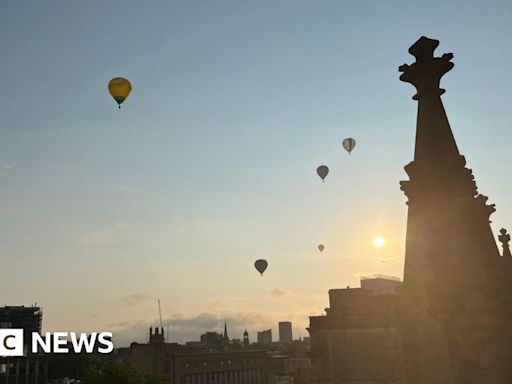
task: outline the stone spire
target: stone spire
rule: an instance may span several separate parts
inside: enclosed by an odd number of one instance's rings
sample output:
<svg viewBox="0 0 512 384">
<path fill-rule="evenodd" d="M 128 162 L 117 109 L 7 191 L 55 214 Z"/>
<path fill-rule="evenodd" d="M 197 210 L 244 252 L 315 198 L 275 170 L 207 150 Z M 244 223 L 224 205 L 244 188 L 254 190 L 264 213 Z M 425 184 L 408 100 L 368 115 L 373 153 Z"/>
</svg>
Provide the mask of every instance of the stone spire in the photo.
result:
<svg viewBox="0 0 512 384">
<path fill-rule="evenodd" d="M 453 57 L 452 53 L 445 54 L 441 57 L 433 57 L 434 50 L 439 45 L 439 41 L 423 37 L 410 47 L 409 52 L 416 57 L 416 62 L 410 65 L 404 64 L 398 68 L 402 73 L 400 80 L 411 83 L 416 87 L 417 93 L 413 96 L 413 100 L 418 100 L 418 114 L 415 153 L 415 162 L 427 162 L 440 157 L 457 158 L 459 154 L 440 96 L 446 91 L 439 86 L 441 77 L 453 68 L 454 64 L 450 61 Z"/>
<path fill-rule="evenodd" d="M 224 333 L 223 338 L 224 336 L 224 341 L 229 341 L 228 333 L 227 328 L 227 324 L 225 321 L 224 329 Z"/>
<path fill-rule="evenodd" d="M 509 243 L 511 239 L 510 234 L 508 234 L 506 229 L 502 228 L 500 231 L 500 236 L 499 234 L 498 238 L 502 245 L 503 251 L 503 257 L 512 257 L 511 251 L 510 250 Z"/>
<path fill-rule="evenodd" d="M 400 80 L 413 84 L 418 92 L 412 98 L 418 101 L 418 106 L 414 162 L 405 167 L 408 173 L 422 174 L 425 185 L 421 185 L 421 189 L 431 195 L 435 193 L 444 194 L 451 193 L 473 197 L 477 192 L 471 171 L 465 168 L 465 159 L 459 152 L 440 96 L 446 91 L 439 87 L 442 76 L 452 69 L 454 65 L 451 61 L 453 54 L 449 53 L 439 57 L 434 57 L 434 51 L 440 42 L 423 36 L 409 48 L 409 52 L 416 57 L 416 62 L 410 65 L 404 64 L 398 68 L 402 73 Z M 402 188 L 408 197 L 411 188 L 408 182 L 402 182 Z"/>
<path fill-rule="evenodd" d="M 403 323 L 404 359 L 407 370 L 407 382 L 420 384 L 439 383 L 447 384 L 512 383 L 512 369 L 508 366 L 512 353 L 509 347 L 512 337 L 510 329 L 511 307 L 509 279 L 512 275 L 503 261 L 511 259 L 501 257 L 489 221 L 494 205 L 487 205 L 487 197 L 479 194 L 471 170 L 467 168 L 465 158 L 459 152 L 441 98 L 444 90 L 440 88 L 441 77 L 454 67 L 451 52 L 435 58 L 434 51 L 439 44 L 437 40 L 422 37 L 408 49 L 416 59 L 414 64 L 400 66 L 400 80 L 411 83 L 417 91 L 413 98 L 418 103 L 414 160 L 405 167 L 409 180 L 401 182 L 401 187 L 408 199 L 408 208 L 404 276 L 404 282 L 399 293 L 403 301 L 400 319 Z M 500 237 L 506 254 L 510 237 L 503 231 Z M 510 312 L 501 318 L 500 313 L 503 309 Z M 483 343 L 477 345 L 475 339 Z"/>
<path fill-rule="evenodd" d="M 467 168 L 465 158 L 459 153 L 441 98 L 444 91 L 440 86 L 441 77 L 453 68 L 453 54 L 448 53 L 436 58 L 433 53 L 440 42 L 423 36 L 410 47 L 409 51 L 417 60 L 411 65 L 404 64 L 398 68 L 402 73 L 399 79 L 415 86 L 417 92 L 412 99 L 418 100 L 418 107 L 414 161 L 404 167 L 411 180 L 401 182 L 401 188 L 408 198 L 408 219 L 404 276 L 404 281 L 430 289 L 448 289 L 449 285 L 458 286 L 484 283 L 493 276 L 498 252 L 495 240 L 489 225 L 489 216 L 494 210 L 494 205 L 486 205 L 487 197 L 478 194 L 476 185 L 471 170 Z"/>
</svg>

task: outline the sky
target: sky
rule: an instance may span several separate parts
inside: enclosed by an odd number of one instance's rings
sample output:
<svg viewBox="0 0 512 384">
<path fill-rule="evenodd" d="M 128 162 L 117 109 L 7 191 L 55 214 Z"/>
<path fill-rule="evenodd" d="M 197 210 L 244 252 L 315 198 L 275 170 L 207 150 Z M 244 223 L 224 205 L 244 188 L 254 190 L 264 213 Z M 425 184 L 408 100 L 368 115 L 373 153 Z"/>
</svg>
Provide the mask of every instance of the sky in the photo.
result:
<svg viewBox="0 0 512 384">
<path fill-rule="evenodd" d="M 254 341 L 256 332 L 271 327 L 277 337 L 277 321 L 292 320 L 295 337 L 307 336 L 308 315 L 320 315 L 328 304 L 328 289 L 359 285 L 359 276 L 377 273 L 402 277 L 407 208 L 398 181 L 407 179 L 403 167 L 413 159 L 416 110 L 413 86 L 399 81 L 398 65 L 415 61 L 406 51 L 422 34 L 442 41 L 436 53 L 454 52 L 455 68 L 443 78 L 443 101 L 460 150 L 474 172 L 479 189 L 498 209 L 491 217 L 493 230 L 512 227 L 510 120 L 512 5 L 510 1 L 229 1 L 0 1 L 0 305 L 41 305 L 44 312 L 43 329 L 49 331 L 113 331 L 118 346 L 146 339 L 148 326 L 157 324 L 159 297 L 165 326 L 170 330 L 169 341 L 198 340 L 201 332 L 222 329 L 226 320 L 231 338 L 241 337 L 245 327 Z M 119 75 L 131 80 L 133 92 L 120 110 L 107 92 L 108 80 Z M 358 144 L 350 157 L 340 146 L 345 137 L 354 137 Z M 261 278 L 252 263 L 261 257 L 269 260 L 269 268 Z M 330 166 L 330 173 L 323 184 L 314 171 L 321 163 Z M 370 241 L 379 234 L 387 239 L 385 246 L 376 249 Z"/>
</svg>

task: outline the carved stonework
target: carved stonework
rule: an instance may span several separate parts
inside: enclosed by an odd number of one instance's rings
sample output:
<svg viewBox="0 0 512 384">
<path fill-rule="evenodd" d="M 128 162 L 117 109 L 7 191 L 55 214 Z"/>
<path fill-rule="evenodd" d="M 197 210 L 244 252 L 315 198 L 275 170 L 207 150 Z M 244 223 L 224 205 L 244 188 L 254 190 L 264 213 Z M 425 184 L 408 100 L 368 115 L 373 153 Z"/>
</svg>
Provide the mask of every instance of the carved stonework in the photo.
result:
<svg viewBox="0 0 512 384">
<path fill-rule="evenodd" d="M 410 83 L 416 87 L 417 93 L 412 99 L 418 100 L 418 112 L 416 136 L 415 159 L 405 167 L 410 180 L 400 182 L 401 188 L 407 196 L 409 207 L 416 205 L 424 206 L 424 209 L 432 211 L 439 210 L 447 225 L 452 219 L 457 220 L 458 215 L 456 201 L 461 210 L 472 211 L 477 217 L 484 217 L 485 222 L 489 223 L 489 217 L 494 211 L 494 205 L 486 205 L 487 197 L 478 194 L 472 170 L 466 167 L 465 157 L 460 154 L 454 139 L 440 96 L 445 91 L 439 87 L 442 76 L 455 66 L 451 61 L 453 54 L 445 54 L 441 57 L 434 57 L 434 52 L 440 42 L 423 36 L 409 48 L 409 52 L 416 58 L 416 62 L 410 65 L 404 64 L 398 68 L 402 73 L 400 80 Z"/>
<path fill-rule="evenodd" d="M 502 245 L 503 251 L 503 256 L 506 257 L 512 257 L 512 255 L 509 246 L 510 238 L 511 240 L 510 234 L 508 234 L 506 229 L 502 228 L 500 231 L 500 236 L 499 234 L 498 238 Z"/>
<path fill-rule="evenodd" d="M 416 62 L 411 65 L 403 64 L 398 70 L 404 73 L 400 76 L 400 80 L 413 84 L 417 90 L 417 94 L 413 96 L 413 99 L 418 100 L 429 93 L 439 95 L 443 94 L 444 90 L 439 87 L 440 81 L 442 76 L 453 68 L 454 64 L 450 61 L 453 57 L 452 53 L 445 54 L 441 57 L 433 57 L 434 51 L 439 44 L 439 41 L 422 36 L 418 41 L 409 48 L 409 53 L 416 57 Z"/>
</svg>

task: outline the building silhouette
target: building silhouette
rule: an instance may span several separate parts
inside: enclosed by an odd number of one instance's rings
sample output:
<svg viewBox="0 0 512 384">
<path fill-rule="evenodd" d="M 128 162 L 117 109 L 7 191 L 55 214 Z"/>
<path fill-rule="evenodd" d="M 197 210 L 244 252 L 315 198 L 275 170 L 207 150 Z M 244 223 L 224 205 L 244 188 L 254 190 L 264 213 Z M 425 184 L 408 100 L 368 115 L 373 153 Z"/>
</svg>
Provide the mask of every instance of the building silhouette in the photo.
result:
<svg viewBox="0 0 512 384">
<path fill-rule="evenodd" d="M 169 373 L 172 383 L 191 384 L 216 384 L 220 383 L 241 384 L 253 383 L 254 384 L 267 384 L 267 353 L 264 351 L 242 351 L 238 352 L 229 352 L 198 354 L 176 354 L 172 356 L 168 365 L 170 369 Z"/>
<path fill-rule="evenodd" d="M 224 343 L 224 335 L 220 333 L 214 332 L 204 332 L 206 333 L 200 335 L 200 341 L 207 346 L 212 347 L 219 347 L 223 345 Z"/>
<path fill-rule="evenodd" d="M 271 344 L 272 342 L 272 331 L 273 330 L 269 329 L 268 330 L 257 332 L 257 343 L 260 344 L 264 345 Z"/>
<path fill-rule="evenodd" d="M 152 344 L 160 344 L 165 342 L 164 333 L 164 331 L 163 327 L 155 327 L 154 330 L 151 326 L 149 332 L 149 343 Z"/>
<path fill-rule="evenodd" d="M 32 332 L 41 333 L 42 327 L 42 309 L 36 305 L 30 307 L 20 306 L 8 306 L 0 307 L 0 328 L 9 329 L 23 329 L 24 333 L 24 355 L 19 357 L 0 357 L 0 384 L 19 383 L 41 384 L 48 382 L 48 357 L 38 353 L 34 354 L 31 352 Z"/>
<path fill-rule="evenodd" d="M 31 346 L 32 334 L 34 332 L 41 333 L 42 324 L 42 311 L 40 307 L 36 306 L 5 306 L 0 308 L 0 328 L 20 329 L 24 329 L 24 339 L 25 345 Z"/>
<path fill-rule="evenodd" d="M 394 287 L 394 292 L 376 290 L 363 280 L 363 288 L 329 290 L 330 305 L 325 316 L 311 317 L 309 329 L 311 340 L 312 374 L 316 383 L 342 384 L 347 383 L 476 384 L 488 383 L 499 384 L 512 383 L 512 328 L 510 324 L 512 312 L 512 257 L 508 244 L 510 237 L 504 229 L 500 231 L 503 254 L 499 252 L 488 218 L 494 211 L 494 205 L 487 204 L 487 197 L 478 193 L 471 169 L 466 168 L 465 156 L 460 155 L 441 100 L 444 90 L 439 87 L 441 77 L 453 68 L 452 54 L 434 57 L 438 41 L 422 37 L 408 50 L 417 60 L 411 65 L 402 64 L 400 80 L 414 84 L 417 92 L 412 99 L 418 101 L 418 111 L 414 160 L 404 168 L 410 179 L 400 184 L 408 200 L 404 281 Z"/>
<path fill-rule="evenodd" d="M 224 333 L 208 332 L 201 334 L 201 342 L 188 342 L 184 345 L 164 342 L 163 330 L 150 328 L 150 336 L 149 343 L 144 344 L 132 343 L 130 347 L 122 351 L 123 360 L 142 372 L 157 375 L 169 379 L 171 383 L 186 384 L 217 384 L 221 383 L 234 384 L 267 384 L 268 380 L 267 357 L 267 352 L 263 350 L 230 350 L 229 339 L 225 323 Z"/>
<path fill-rule="evenodd" d="M 378 275 L 373 275 L 369 276 L 362 276 L 360 280 L 361 282 L 361 288 L 367 289 L 371 290 L 374 294 L 385 294 L 387 293 L 392 294 L 396 293 L 396 289 L 401 285 L 401 280 L 398 278 L 390 276 Z"/>
<path fill-rule="evenodd" d="M 160 376 L 168 380 L 172 383 L 188 384 L 292 384 L 296 381 L 305 384 L 309 384 L 310 374 L 309 343 L 301 340 L 296 340 L 291 343 L 271 343 L 271 330 L 261 332 L 265 337 L 270 339 L 268 343 L 249 346 L 249 334 L 246 329 L 243 335 L 244 344 L 238 339 L 232 339 L 228 345 L 223 343 L 225 333 L 208 332 L 200 336 L 202 341 L 187 342 L 183 345 L 175 343 L 148 342 L 144 344 L 132 343 L 130 347 L 117 349 L 112 357 L 115 361 L 132 365 L 139 371 Z M 206 344 L 207 338 L 211 337 L 213 344 Z"/>
<path fill-rule="evenodd" d="M 278 322 L 279 336 L 279 342 L 282 343 L 289 343 L 293 342 L 292 331 L 292 323 L 288 321 Z"/>
<path fill-rule="evenodd" d="M 322 383 L 389 382 L 400 382 L 400 352 L 399 348 L 400 340 L 398 329 L 398 313 L 399 303 L 396 294 L 381 294 L 370 289 L 348 287 L 344 289 L 329 289 L 329 307 L 325 309 L 327 315 L 311 317 L 309 330 L 311 337 L 311 370 L 312 382 Z"/>
</svg>

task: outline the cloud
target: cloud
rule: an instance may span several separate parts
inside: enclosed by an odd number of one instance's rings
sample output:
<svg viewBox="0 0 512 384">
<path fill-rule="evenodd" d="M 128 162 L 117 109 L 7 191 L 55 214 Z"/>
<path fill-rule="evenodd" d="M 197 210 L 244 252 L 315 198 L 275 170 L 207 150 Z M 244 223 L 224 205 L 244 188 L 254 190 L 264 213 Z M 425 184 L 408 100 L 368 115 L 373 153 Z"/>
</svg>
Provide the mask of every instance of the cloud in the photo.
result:
<svg viewBox="0 0 512 384">
<path fill-rule="evenodd" d="M 122 302 L 124 303 L 126 307 L 132 307 L 137 305 L 141 303 L 149 301 L 153 299 L 153 297 L 149 295 L 140 293 L 136 293 L 138 294 L 133 294 L 122 298 Z"/>
<path fill-rule="evenodd" d="M 275 297 L 281 297 L 285 295 L 286 295 L 287 292 L 284 290 L 280 288 L 273 288 L 270 292 L 271 295 Z"/>
<path fill-rule="evenodd" d="M 5 161 L 0 161 L 0 168 L 8 170 L 10 170 L 21 164 L 22 164 L 22 162 L 13 160 L 7 160 Z"/>
<path fill-rule="evenodd" d="M 129 224 L 117 223 L 99 230 L 90 232 L 85 234 L 80 237 L 79 241 L 79 245 L 92 248 L 98 248 L 102 247 L 106 245 L 109 238 L 110 238 L 121 231 L 127 229 L 134 227 Z"/>
</svg>

